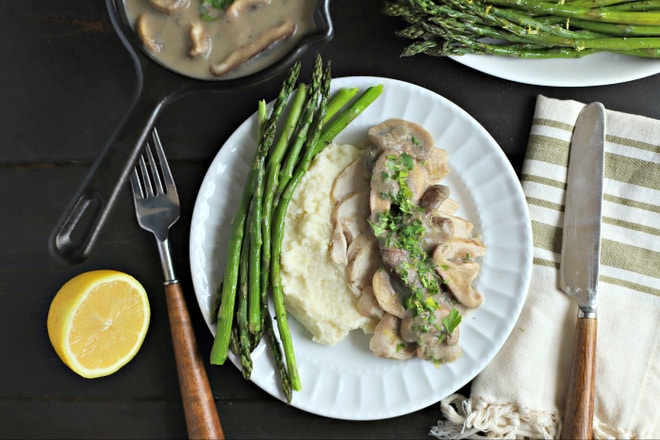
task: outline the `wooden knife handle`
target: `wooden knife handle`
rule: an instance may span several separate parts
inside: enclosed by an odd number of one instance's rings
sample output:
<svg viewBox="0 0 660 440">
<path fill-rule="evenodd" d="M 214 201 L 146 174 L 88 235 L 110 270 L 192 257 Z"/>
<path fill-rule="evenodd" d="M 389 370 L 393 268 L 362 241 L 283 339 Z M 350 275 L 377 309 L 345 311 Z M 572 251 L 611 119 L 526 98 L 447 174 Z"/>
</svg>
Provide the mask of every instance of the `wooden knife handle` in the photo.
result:
<svg viewBox="0 0 660 440">
<path fill-rule="evenodd" d="M 165 290 L 170 326 L 178 376 L 189 439 L 225 439 L 202 358 L 199 353 L 189 314 L 180 284 L 173 283 L 165 285 Z"/>
<path fill-rule="evenodd" d="M 596 364 L 597 319 L 581 317 L 577 320 L 572 359 L 571 371 L 561 438 L 568 439 L 592 439 L 593 431 L 594 397 L 595 384 Z"/>
</svg>

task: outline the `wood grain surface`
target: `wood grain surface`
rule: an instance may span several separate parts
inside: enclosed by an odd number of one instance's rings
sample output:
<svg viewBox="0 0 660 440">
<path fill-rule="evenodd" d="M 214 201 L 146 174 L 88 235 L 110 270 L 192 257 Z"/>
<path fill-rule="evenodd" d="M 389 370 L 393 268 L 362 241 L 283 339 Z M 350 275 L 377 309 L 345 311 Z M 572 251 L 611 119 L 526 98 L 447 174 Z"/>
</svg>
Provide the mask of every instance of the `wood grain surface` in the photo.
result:
<svg viewBox="0 0 660 440">
<path fill-rule="evenodd" d="M 203 360 L 199 351 L 181 285 L 177 283 L 165 284 L 165 293 L 173 345 L 187 428 L 189 439 L 225 439 L 224 435 Z"/>
<path fill-rule="evenodd" d="M 594 395 L 596 383 L 596 357 L 597 335 L 597 319 L 591 318 L 578 318 L 576 328 L 570 372 L 571 372 L 561 435 L 563 439 L 591 439 L 593 435 Z"/>
</svg>

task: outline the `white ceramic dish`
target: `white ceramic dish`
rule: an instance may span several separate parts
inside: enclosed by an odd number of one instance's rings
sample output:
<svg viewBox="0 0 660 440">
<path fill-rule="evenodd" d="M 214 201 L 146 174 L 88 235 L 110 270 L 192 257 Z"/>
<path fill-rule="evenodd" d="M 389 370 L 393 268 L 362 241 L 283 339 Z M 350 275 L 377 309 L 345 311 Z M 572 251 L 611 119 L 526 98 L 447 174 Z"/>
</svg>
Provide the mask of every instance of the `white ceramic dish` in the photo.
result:
<svg viewBox="0 0 660 440">
<path fill-rule="evenodd" d="M 460 213 L 475 224 L 475 231 L 482 234 L 488 249 L 476 284 L 486 299 L 481 307 L 465 317 L 461 329 L 462 358 L 456 362 L 438 367 L 426 360 L 399 361 L 376 358 L 368 349 L 369 337 L 358 330 L 337 345 L 330 347 L 313 343 L 308 333 L 293 317 L 290 323 L 303 390 L 294 393 L 292 405 L 308 412 L 339 419 L 366 420 L 384 419 L 412 412 L 434 403 L 464 386 L 482 370 L 499 350 L 514 326 L 526 296 L 531 270 L 531 226 L 524 197 L 514 170 L 497 144 L 482 126 L 460 108 L 437 94 L 409 83 L 377 77 L 348 77 L 333 80 L 333 89 L 347 86 L 364 88 L 380 83 L 384 84 L 384 93 L 335 140 L 360 145 L 367 143 L 367 128 L 392 117 L 404 118 L 421 124 L 429 130 L 439 146 L 447 150 L 452 171 L 446 182 L 461 205 Z M 255 149 L 256 116 L 254 115 L 239 127 L 223 146 L 212 163 L 202 184 L 193 212 L 190 243 L 191 270 L 197 300 L 211 332 L 216 333 L 211 310 L 217 289 L 222 279 L 230 223 Z M 271 395 L 283 399 L 268 347 L 262 342 L 253 354 L 254 362 L 252 381 Z"/>
<path fill-rule="evenodd" d="M 651 76 L 660 73 L 660 60 L 645 59 L 606 52 L 602 52 L 577 59 L 521 59 L 498 56 L 474 55 L 458 56 L 450 57 L 455 61 L 482 72 L 497 77 L 521 83 L 545 86 L 568 87 L 580 87 L 616 84 Z"/>
</svg>

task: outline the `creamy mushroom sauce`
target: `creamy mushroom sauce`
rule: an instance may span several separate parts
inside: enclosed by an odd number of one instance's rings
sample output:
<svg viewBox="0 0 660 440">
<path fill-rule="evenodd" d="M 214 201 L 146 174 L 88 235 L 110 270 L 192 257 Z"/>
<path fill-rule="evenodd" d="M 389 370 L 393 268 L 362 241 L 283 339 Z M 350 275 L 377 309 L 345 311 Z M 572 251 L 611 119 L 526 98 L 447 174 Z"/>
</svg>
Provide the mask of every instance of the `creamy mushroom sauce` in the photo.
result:
<svg viewBox="0 0 660 440">
<path fill-rule="evenodd" d="M 368 132 L 370 143 L 364 154 L 344 169 L 335 180 L 330 194 L 335 204 L 331 218 L 334 228 L 330 249 L 332 260 L 345 268 L 346 280 L 351 290 L 358 299 L 357 307 L 362 315 L 380 320 L 370 341 L 370 349 L 377 356 L 396 359 L 407 359 L 414 356 L 440 363 L 451 362 L 460 357 L 459 324 L 463 313 L 480 305 L 484 297 L 471 285 L 481 269 L 477 259 L 485 253 L 485 247 L 478 237 L 474 237 L 472 223 L 456 215 L 458 203 L 451 199 L 449 188 L 440 183 L 449 171 L 446 151 L 436 147 L 430 134 L 421 126 L 404 120 L 392 119 L 371 128 Z"/>
<path fill-rule="evenodd" d="M 203 79 L 228 79 L 240 77 L 260 71 L 284 56 L 313 28 L 313 14 L 316 2 L 307 0 L 272 0 L 266 1 L 235 0 L 248 5 L 235 14 L 221 12 L 214 21 L 203 20 L 200 9 L 201 0 L 124 0 L 126 15 L 135 32 L 139 35 L 147 51 L 162 64 L 170 69 L 188 76 Z M 280 28 L 276 41 L 245 62 L 241 62 L 226 73 L 215 68 L 231 55 L 238 56 L 251 49 L 265 33 Z M 171 11 L 161 8 L 161 4 L 171 7 Z"/>
</svg>

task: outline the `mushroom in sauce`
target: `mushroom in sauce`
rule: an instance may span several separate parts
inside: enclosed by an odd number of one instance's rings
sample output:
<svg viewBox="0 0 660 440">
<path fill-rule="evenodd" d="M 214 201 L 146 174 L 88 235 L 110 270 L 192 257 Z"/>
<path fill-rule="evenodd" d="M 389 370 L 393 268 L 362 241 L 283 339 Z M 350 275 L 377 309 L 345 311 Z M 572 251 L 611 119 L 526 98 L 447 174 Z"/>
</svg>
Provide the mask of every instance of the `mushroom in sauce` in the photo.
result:
<svg viewBox="0 0 660 440">
<path fill-rule="evenodd" d="M 302 0 L 236 0 L 224 3 L 226 9 L 216 9 L 204 0 L 200 4 L 187 0 L 123 0 L 127 17 L 147 51 L 167 68 L 192 77 L 207 79 L 217 79 L 232 78 L 257 72 L 283 56 L 314 28 L 313 11 L 316 3 Z"/>
<path fill-rule="evenodd" d="M 148 0 L 149 3 L 153 8 L 162 13 L 168 14 L 172 14 L 183 10 L 189 7 L 190 3 L 190 0 Z"/>
<path fill-rule="evenodd" d="M 285 20 L 279 25 L 269 29 L 260 34 L 257 38 L 248 44 L 240 47 L 231 52 L 228 56 L 221 61 L 210 66 L 211 73 L 216 76 L 223 76 L 262 52 L 275 43 L 292 35 L 295 30 L 295 24 L 290 20 Z"/>
<path fill-rule="evenodd" d="M 371 351 L 376 355 L 382 357 L 401 360 L 410 359 L 414 354 L 416 349 L 414 344 L 409 343 L 401 339 L 399 331 L 400 319 L 392 315 L 385 313 L 374 330 L 374 334 L 370 340 L 369 346 Z"/>
<path fill-rule="evenodd" d="M 357 296 L 360 314 L 381 318 L 370 344 L 373 353 L 382 357 L 405 359 L 413 355 L 436 362 L 450 362 L 458 358 L 461 352 L 459 343 L 461 313 L 468 309 L 478 307 L 484 298 L 471 286 L 479 271 L 479 265 L 474 259 L 484 254 L 486 248 L 472 233 L 472 223 L 456 215 L 458 203 L 451 199 L 449 188 L 439 182 L 449 171 L 446 152 L 435 147 L 432 137 L 423 127 L 408 121 L 392 119 L 369 129 L 370 147 L 365 150 L 364 159 L 353 163 L 334 181 L 338 199 L 349 198 L 351 185 L 356 184 L 362 192 L 365 178 L 356 178 L 364 164 L 371 170 L 368 212 L 371 231 L 358 230 L 360 234 L 347 252 L 352 254 L 353 266 L 347 271 L 349 282 Z M 343 232 L 346 226 L 335 221 L 335 233 L 342 232 L 345 239 L 351 236 Z M 379 263 L 376 268 L 366 260 L 371 255 Z M 370 273 L 374 274 L 369 285 L 365 276 Z M 364 212 L 354 207 L 346 212 Z M 363 195 L 358 205 L 365 206 Z M 379 252 L 375 257 L 374 245 Z"/>
<path fill-rule="evenodd" d="M 399 318 L 404 318 L 405 310 L 402 303 L 401 295 L 393 284 L 388 272 L 382 268 L 380 268 L 375 273 L 372 279 L 372 292 L 382 310 L 390 314 Z"/>
</svg>

